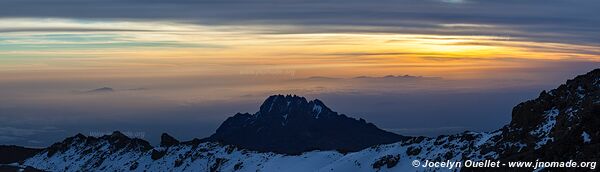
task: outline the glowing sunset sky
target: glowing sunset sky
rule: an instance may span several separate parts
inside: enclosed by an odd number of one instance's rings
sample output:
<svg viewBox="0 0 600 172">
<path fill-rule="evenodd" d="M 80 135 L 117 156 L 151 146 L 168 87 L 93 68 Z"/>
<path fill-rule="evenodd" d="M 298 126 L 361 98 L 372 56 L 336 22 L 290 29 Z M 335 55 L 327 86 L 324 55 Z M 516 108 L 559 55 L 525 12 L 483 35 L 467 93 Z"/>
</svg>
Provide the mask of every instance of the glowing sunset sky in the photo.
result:
<svg viewBox="0 0 600 172">
<path fill-rule="evenodd" d="M 439 0 L 327 1 L 224 0 L 220 1 L 188 0 L 158 1 L 127 0 L 119 1 L 91 0 L 2 0 L 0 4 L 0 96 L 0 144 L 45 145 L 71 133 L 120 130 L 143 131 L 153 136 L 157 133 L 171 131 L 183 138 L 208 136 L 222 120 L 236 112 L 256 111 L 261 101 L 271 94 L 294 94 L 322 99 L 335 110 L 367 119 L 384 128 L 403 134 L 440 134 L 451 128 L 462 130 L 483 130 L 495 128 L 509 119 L 511 107 L 520 101 L 534 96 L 543 89 L 552 88 L 569 78 L 600 66 L 600 3 L 596 1 L 560 1 L 556 0 L 532 1 Z M 117 91 L 109 94 L 85 94 L 85 91 L 109 86 Z M 437 122 L 423 120 L 432 117 L 443 119 Z M 423 110 L 424 106 L 439 108 Z"/>
</svg>

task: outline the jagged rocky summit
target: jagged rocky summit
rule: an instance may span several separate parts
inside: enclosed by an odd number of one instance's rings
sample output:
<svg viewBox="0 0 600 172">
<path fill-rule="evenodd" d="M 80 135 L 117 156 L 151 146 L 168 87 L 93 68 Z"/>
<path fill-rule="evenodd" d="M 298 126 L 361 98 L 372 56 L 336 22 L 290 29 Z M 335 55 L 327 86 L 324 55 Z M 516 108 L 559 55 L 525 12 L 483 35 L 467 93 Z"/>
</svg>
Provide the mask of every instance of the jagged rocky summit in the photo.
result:
<svg viewBox="0 0 600 172">
<path fill-rule="evenodd" d="M 309 101 L 302 97 L 287 95 L 276 95 L 268 97 L 261 106 L 259 111 L 255 114 L 239 113 L 234 116 L 227 119 L 208 140 L 237 146 L 248 149 L 269 152 L 296 154 L 312 150 L 324 150 L 357 151 L 375 145 L 397 142 L 406 138 L 396 134 L 379 129 L 373 123 L 368 123 L 363 119 L 357 119 L 351 118 L 333 111 L 318 99 Z"/>
</svg>

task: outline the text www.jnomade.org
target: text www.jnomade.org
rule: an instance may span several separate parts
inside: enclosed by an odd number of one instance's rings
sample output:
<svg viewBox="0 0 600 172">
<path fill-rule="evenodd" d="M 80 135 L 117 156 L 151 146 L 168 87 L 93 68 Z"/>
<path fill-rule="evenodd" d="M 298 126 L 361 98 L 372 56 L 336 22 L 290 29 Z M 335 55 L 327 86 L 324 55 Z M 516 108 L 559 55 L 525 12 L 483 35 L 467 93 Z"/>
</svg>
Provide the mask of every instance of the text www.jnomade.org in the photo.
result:
<svg viewBox="0 0 600 172">
<path fill-rule="evenodd" d="M 462 161 L 454 161 L 446 160 L 448 161 L 413 160 L 412 162 L 412 166 L 418 168 L 445 168 L 449 169 L 462 168 L 519 168 L 531 168 L 535 169 L 550 168 L 588 168 L 594 170 L 596 166 L 596 162 L 576 162 L 572 160 L 568 161 L 560 162 L 547 162 L 536 160 L 535 162 L 527 161 L 513 161 L 507 162 L 487 160 L 477 161 L 470 160 Z"/>
</svg>

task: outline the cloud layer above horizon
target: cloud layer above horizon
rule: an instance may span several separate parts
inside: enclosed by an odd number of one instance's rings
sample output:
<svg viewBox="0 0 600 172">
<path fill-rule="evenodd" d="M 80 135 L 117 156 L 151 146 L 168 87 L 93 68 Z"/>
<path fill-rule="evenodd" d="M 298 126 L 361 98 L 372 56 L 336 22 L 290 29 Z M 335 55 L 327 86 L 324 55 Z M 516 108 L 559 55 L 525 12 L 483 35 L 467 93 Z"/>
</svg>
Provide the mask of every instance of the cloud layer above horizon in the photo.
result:
<svg viewBox="0 0 600 172">
<path fill-rule="evenodd" d="M 502 1 L 476 0 L 447 1 L 443 0 L 387 0 L 374 2 L 357 0 L 331 0 L 327 1 L 305 0 L 278 1 L 274 0 L 223 0 L 219 1 L 209 0 L 175 0 L 169 1 L 145 0 L 128 0 L 118 1 L 96 0 L 75 1 L 71 0 L 53 0 L 49 1 L 31 0 L 5 0 L 0 3 L 0 15 L 4 18 L 64 18 L 126 20 L 174 21 L 204 25 L 250 25 L 285 26 L 290 28 L 277 27 L 264 32 L 273 33 L 308 33 L 353 32 L 452 35 L 479 35 L 509 37 L 543 41 L 596 44 L 600 42 L 598 30 L 600 23 L 598 8 L 600 3 L 592 0 L 571 1 L 557 0 L 546 0 L 520 1 L 516 0 Z"/>
</svg>

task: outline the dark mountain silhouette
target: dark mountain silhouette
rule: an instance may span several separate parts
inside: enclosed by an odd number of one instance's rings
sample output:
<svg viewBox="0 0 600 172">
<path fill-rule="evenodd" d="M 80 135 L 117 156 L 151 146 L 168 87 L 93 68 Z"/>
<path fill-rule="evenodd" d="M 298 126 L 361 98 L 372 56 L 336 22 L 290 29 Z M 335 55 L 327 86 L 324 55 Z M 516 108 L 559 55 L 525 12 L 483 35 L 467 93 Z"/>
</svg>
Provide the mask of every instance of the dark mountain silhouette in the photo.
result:
<svg viewBox="0 0 600 172">
<path fill-rule="evenodd" d="M 46 149 L 48 156 L 50 156 L 58 152 L 63 152 L 69 148 L 74 145 L 85 147 L 89 147 L 91 149 L 89 151 L 101 149 L 107 149 L 113 152 L 117 152 L 123 150 L 132 150 L 146 151 L 152 149 L 152 146 L 146 141 L 141 139 L 135 138 L 130 138 L 118 131 L 114 131 L 111 135 L 106 135 L 98 138 L 94 137 L 88 137 L 82 134 L 78 134 L 72 137 L 70 137 L 61 142 L 52 145 Z M 110 145 L 107 147 L 100 147 L 105 145 Z"/>
<path fill-rule="evenodd" d="M 207 139 L 209 141 L 217 141 L 226 144 L 230 144 L 253 150 L 292 154 L 295 154 L 311 150 L 326 150 L 357 151 L 374 145 L 398 142 L 406 137 L 379 129 L 373 123 L 368 123 L 363 119 L 357 119 L 351 118 L 333 111 L 318 100 L 307 101 L 304 97 L 292 96 L 275 95 L 267 98 L 261 106 L 259 111 L 255 114 L 239 113 L 223 122 L 214 134 Z"/>
<path fill-rule="evenodd" d="M 160 146 L 163 147 L 168 147 L 173 146 L 181 143 L 178 140 L 171 136 L 166 133 L 163 133 L 161 136 Z"/>
<path fill-rule="evenodd" d="M 103 87 L 101 88 L 94 89 L 92 90 L 84 91 L 83 93 L 91 94 L 102 93 L 111 93 L 116 91 L 112 88 L 108 87 Z"/>
<path fill-rule="evenodd" d="M 0 164 L 7 164 L 14 163 L 25 160 L 26 159 L 42 151 L 42 149 L 32 148 L 28 148 L 19 146 L 11 145 L 0 145 Z"/>
</svg>

